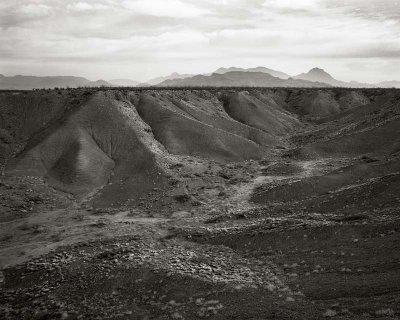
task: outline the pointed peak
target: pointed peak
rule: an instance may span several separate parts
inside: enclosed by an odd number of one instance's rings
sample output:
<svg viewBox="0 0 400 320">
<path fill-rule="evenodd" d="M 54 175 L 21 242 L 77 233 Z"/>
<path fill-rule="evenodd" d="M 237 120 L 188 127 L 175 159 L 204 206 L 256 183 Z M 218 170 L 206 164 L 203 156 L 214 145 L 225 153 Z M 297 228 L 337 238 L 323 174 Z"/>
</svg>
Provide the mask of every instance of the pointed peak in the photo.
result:
<svg viewBox="0 0 400 320">
<path fill-rule="evenodd" d="M 324 80 L 330 79 L 334 79 L 330 74 L 323 69 L 322 68 L 314 67 L 316 68 L 312 68 L 308 73 L 305 73 L 310 76 L 321 77 L 319 80 L 321 80 L 326 79 Z"/>
<path fill-rule="evenodd" d="M 308 73 L 327 73 L 324 69 L 316 67 L 315 67 L 311 69 Z"/>
<path fill-rule="evenodd" d="M 295 79 L 299 79 L 317 82 L 326 83 L 333 85 L 339 85 L 340 83 L 341 82 L 335 79 L 328 73 L 323 69 L 317 67 L 310 69 L 307 73 L 303 73 L 298 75 L 293 78 Z"/>
</svg>

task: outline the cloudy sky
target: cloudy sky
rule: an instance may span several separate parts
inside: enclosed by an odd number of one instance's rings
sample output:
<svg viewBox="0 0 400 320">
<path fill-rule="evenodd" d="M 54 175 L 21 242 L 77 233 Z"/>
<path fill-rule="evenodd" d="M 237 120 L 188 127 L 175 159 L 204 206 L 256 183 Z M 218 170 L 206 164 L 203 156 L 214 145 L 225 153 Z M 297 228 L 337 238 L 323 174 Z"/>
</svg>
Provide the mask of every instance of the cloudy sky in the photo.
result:
<svg viewBox="0 0 400 320">
<path fill-rule="evenodd" d="M 316 66 L 323 68 L 340 80 L 376 81 L 400 79 L 400 0 L 71 0 L 0 0 L 0 73 L 7 75 L 23 74 L 38 75 L 78 75 L 92 79 L 130 78 L 143 81 L 156 76 L 168 74 L 175 71 L 182 73 L 204 73 L 213 71 L 219 67 L 237 66 L 246 67 L 265 66 L 292 74 L 298 74 Z"/>
</svg>

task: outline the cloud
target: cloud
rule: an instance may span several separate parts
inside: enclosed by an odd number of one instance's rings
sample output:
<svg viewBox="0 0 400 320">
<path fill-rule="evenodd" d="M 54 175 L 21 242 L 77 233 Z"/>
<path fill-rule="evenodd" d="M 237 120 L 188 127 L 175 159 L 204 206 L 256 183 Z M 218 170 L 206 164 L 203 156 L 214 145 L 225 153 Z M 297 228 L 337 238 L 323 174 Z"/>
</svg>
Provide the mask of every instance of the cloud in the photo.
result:
<svg viewBox="0 0 400 320">
<path fill-rule="evenodd" d="M 15 4 L 17 3 L 10 2 L 6 3 L 0 4 L 0 28 L 4 29 L 18 26 L 31 21 L 40 20 L 46 18 L 50 13 L 51 7 L 45 4 L 39 3 L 33 3 L 27 2 L 20 5 Z"/>
<path fill-rule="evenodd" d="M 169 1 L 161 0 L 124 0 L 121 4 L 124 8 L 128 9 L 136 13 L 153 15 L 157 16 L 178 17 L 182 18 L 197 17 L 207 13 L 207 9 L 200 8 L 180 0 L 167 0 Z"/>
<path fill-rule="evenodd" d="M 129 76 L 140 80 L 174 71 L 185 73 L 194 72 L 208 72 L 220 66 L 239 65 L 247 66 L 264 65 L 294 74 L 319 64 L 327 69 L 334 68 L 342 78 L 348 78 L 358 75 L 360 81 L 366 78 L 373 79 L 384 76 L 379 69 L 369 70 L 358 67 L 362 65 L 386 66 L 385 61 L 399 60 L 400 15 L 399 0 L 206 0 L 19 0 L 17 4 L 13 2 L 0 2 L 0 65 L 13 73 L 42 72 L 55 72 L 63 69 L 58 64 L 68 65 L 67 71 L 71 72 L 75 70 L 90 78 Z M 400 78 L 398 69 L 392 67 L 390 77 Z"/>
<path fill-rule="evenodd" d="M 329 8 L 341 9 L 350 14 L 363 17 L 367 19 L 382 18 L 397 19 L 398 21 L 400 14 L 400 1 L 394 0 L 345 0 L 324 0 L 323 5 Z"/>
<path fill-rule="evenodd" d="M 72 3 L 67 5 L 67 9 L 71 10 L 72 11 L 85 11 L 104 10 L 109 9 L 109 6 L 105 5 L 107 4 L 99 3 L 79 2 L 75 2 L 77 3 Z"/>
</svg>

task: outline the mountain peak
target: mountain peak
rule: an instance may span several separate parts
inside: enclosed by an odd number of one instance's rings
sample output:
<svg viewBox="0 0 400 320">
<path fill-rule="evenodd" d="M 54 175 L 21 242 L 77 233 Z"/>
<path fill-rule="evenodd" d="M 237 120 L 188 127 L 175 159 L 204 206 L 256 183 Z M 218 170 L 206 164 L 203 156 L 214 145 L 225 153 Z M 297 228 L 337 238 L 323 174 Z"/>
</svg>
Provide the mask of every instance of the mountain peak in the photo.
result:
<svg viewBox="0 0 400 320">
<path fill-rule="evenodd" d="M 327 83 L 333 85 L 339 85 L 340 83 L 341 82 L 335 79 L 328 73 L 323 69 L 316 67 L 310 70 L 306 73 L 298 74 L 300 75 L 295 76 L 294 79 L 299 79 L 311 81 L 316 82 L 320 82 Z"/>
<path fill-rule="evenodd" d="M 325 70 L 321 68 L 315 67 L 311 69 L 310 69 L 309 73 L 316 72 L 325 72 Z"/>
<path fill-rule="evenodd" d="M 316 67 L 314 68 L 312 68 L 307 74 L 321 75 L 330 76 L 328 77 L 333 78 L 332 76 L 323 69 Z"/>
</svg>

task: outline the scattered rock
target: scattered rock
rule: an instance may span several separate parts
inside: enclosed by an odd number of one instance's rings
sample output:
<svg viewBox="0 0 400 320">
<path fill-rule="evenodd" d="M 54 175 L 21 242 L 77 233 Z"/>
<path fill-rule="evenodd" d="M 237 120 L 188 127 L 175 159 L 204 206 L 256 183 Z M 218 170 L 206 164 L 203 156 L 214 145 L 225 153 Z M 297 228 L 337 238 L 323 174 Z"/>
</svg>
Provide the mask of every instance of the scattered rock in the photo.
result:
<svg viewBox="0 0 400 320">
<path fill-rule="evenodd" d="M 334 317 L 338 314 L 337 313 L 335 310 L 329 309 L 327 310 L 323 313 L 324 318 L 325 317 Z"/>
<path fill-rule="evenodd" d="M 381 309 L 376 311 L 375 314 L 381 316 L 394 316 L 395 314 L 394 310 L 390 308 L 385 308 L 387 309 Z"/>
<path fill-rule="evenodd" d="M 186 211 L 177 211 L 179 212 L 175 212 L 170 216 L 173 218 L 187 218 L 192 216 L 192 214 L 190 212 Z"/>
</svg>

